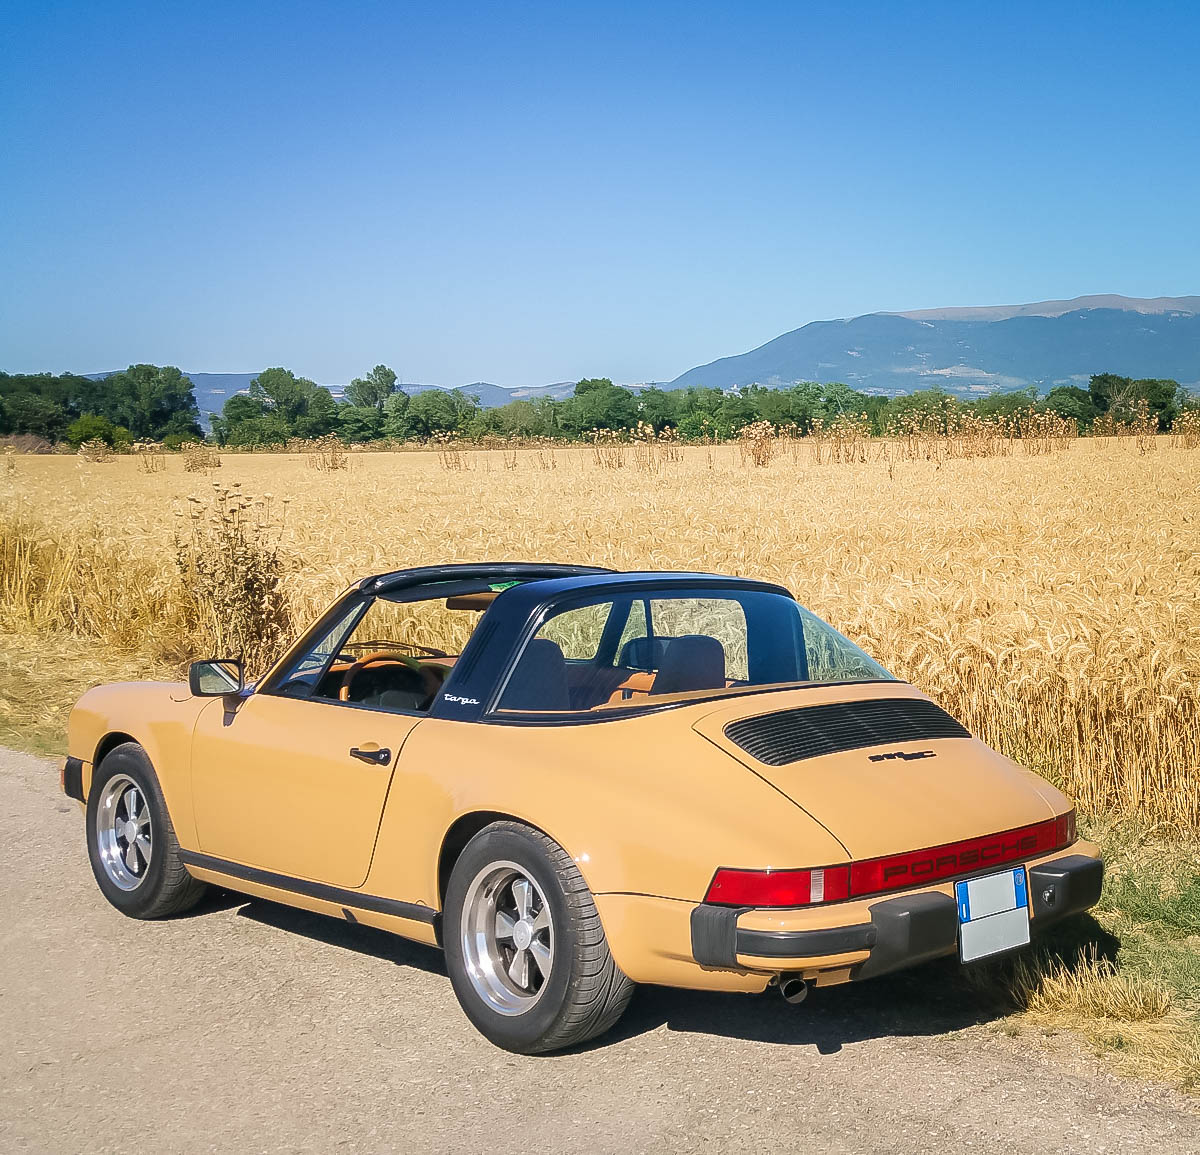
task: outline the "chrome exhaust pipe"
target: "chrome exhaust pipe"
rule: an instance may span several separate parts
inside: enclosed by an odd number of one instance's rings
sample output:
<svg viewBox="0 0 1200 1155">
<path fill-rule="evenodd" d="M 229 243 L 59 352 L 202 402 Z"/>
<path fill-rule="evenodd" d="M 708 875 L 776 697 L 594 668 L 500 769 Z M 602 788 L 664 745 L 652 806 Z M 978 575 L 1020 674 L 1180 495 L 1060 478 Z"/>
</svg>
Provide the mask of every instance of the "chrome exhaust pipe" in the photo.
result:
<svg viewBox="0 0 1200 1155">
<path fill-rule="evenodd" d="M 790 977 L 792 978 L 782 978 L 779 983 L 779 990 L 784 1000 L 789 1004 L 796 1005 L 804 1001 L 808 992 L 808 983 L 802 978 Z"/>
</svg>

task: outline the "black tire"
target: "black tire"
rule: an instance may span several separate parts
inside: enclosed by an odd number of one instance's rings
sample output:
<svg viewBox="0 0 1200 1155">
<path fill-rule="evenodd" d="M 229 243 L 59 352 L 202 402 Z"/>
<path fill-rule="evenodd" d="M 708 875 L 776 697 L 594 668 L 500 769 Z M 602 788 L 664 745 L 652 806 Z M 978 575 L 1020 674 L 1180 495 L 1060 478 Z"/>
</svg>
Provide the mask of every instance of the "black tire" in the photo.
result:
<svg viewBox="0 0 1200 1155">
<path fill-rule="evenodd" d="M 111 905 L 129 917 L 140 919 L 154 919 L 182 913 L 196 904 L 208 888 L 206 884 L 192 877 L 183 865 L 178 844 L 155 772 L 141 745 L 130 742 L 116 747 L 105 756 L 94 773 L 86 806 L 86 825 L 88 854 L 97 884 Z M 101 805 L 108 807 L 107 788 L 116 779 L 115 790 L 128 779 L 141 793 L 149 820 L 149 857 L 135 855 L 135 862 L 142 864 L 140 876 L 128 871 L 124 887 L 114 879 L 112 866 L 106 866 L 102 852 L 101 826 L 109 825 L 100 818 Z M 122 798 L 116 798 L 115 808 L 122 807 Z"/>
<path fill-rule="evenodd" d="M 571 857 L 547 835 L 517 822 L 503 821 L 490 824 L 469 842 L 453 867 L 446 894 L 443 936 L 448 971 L 457 999 L 469 1019 L 486 1038 L 505 1050 L 526 1054 L 548 1052 L 579 1044 L 609 1031 L 627 1007 L 635 984 L 618 969 L 612 957 L 592 895 Z M 472 917 L 467 907 L 475 880 L 498 863 L 515 865 L 535 883 L 550 914 L 553 938 L 553 960 L 543 986 L 529 1009 L 505 1014 L 493 1008 L 469 974 L 464 952 L 464 926 Z"/>
</svg>

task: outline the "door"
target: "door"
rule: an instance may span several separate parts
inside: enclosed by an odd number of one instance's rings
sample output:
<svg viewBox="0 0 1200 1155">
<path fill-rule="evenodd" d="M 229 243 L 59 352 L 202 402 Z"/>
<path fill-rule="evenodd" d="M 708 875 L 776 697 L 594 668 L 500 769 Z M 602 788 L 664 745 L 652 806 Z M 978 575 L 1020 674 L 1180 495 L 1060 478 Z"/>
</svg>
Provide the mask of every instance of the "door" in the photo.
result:
<svg viewBox="0 0 1200 1155">
<path fill-rule="evenodd" d="M 364 885 L 399 749 L 421 717 L 353 706 L 333 701 L 255 693 L 241 703 L 235 713 L 226 713 L 222 699 L 215 699 L 200 715 L 193 737 L 192 777 L 195 820 L 201 850 L 205 854 L 284 875 L 350 888 Z"/>
</svg>

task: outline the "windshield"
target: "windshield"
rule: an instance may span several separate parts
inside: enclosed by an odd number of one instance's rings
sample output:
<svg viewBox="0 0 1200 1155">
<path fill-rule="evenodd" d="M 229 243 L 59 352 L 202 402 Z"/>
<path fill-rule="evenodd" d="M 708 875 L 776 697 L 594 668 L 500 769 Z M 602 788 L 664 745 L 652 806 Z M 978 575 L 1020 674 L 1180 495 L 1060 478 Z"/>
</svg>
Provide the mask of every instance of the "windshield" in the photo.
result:
<svg viewBox="0 0 1200 1155">
<path fill-rule="evenodd" d="M 526 645 L 506 681 L 496 708 L 503 712 L 571 712 L 645 708 L 676 701 L 764 686 L 896 679 L 832 627 L 788 597 L 764 591 L 671 589 L 575 602 L 554 612 Z"/>
</svg>

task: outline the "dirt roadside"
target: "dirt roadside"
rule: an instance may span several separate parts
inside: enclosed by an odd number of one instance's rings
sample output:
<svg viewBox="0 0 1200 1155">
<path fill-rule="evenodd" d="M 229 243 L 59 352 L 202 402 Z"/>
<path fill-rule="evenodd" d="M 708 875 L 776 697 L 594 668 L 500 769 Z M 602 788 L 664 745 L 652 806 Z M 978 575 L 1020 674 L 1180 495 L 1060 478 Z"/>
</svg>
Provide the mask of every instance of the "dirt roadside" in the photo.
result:
<svg viewBox="0 0 1200 1155">
<path fill-rule="evenodd" d="M 127 921 L 105 904 L 89 872 L 79 808 L 58 794 L 57 763 L 0 749 L 0 809 L 13 842 L 0 885 L 4 932 L 0 966 L 0 1151 L 115 1151 L 144 1146 L 172 1151 L 295 1151 L 321 1149 L 482 1152 L 732 1151 L 895 1152 L 1013 1150 L 1182 1153 L 1200 1151 L 1200 1119 L 1193 1099 L 1113 1077 L 1070 1040 L 1007 1036 L 957 1008 L 942 1008 L 930 983 L 864 984 L 860 991 L 820 991 L 797 1009 L 774 997 L 711 996 L 644 988 L 615 1032 L 590 1050 L 530 1060 L 496 1050 L 475 1033 L 457 1008 L 437 952 L 370 931 L 254 900 L 215 895 L 193 916 L 158 924 Z"/>
</svg>

